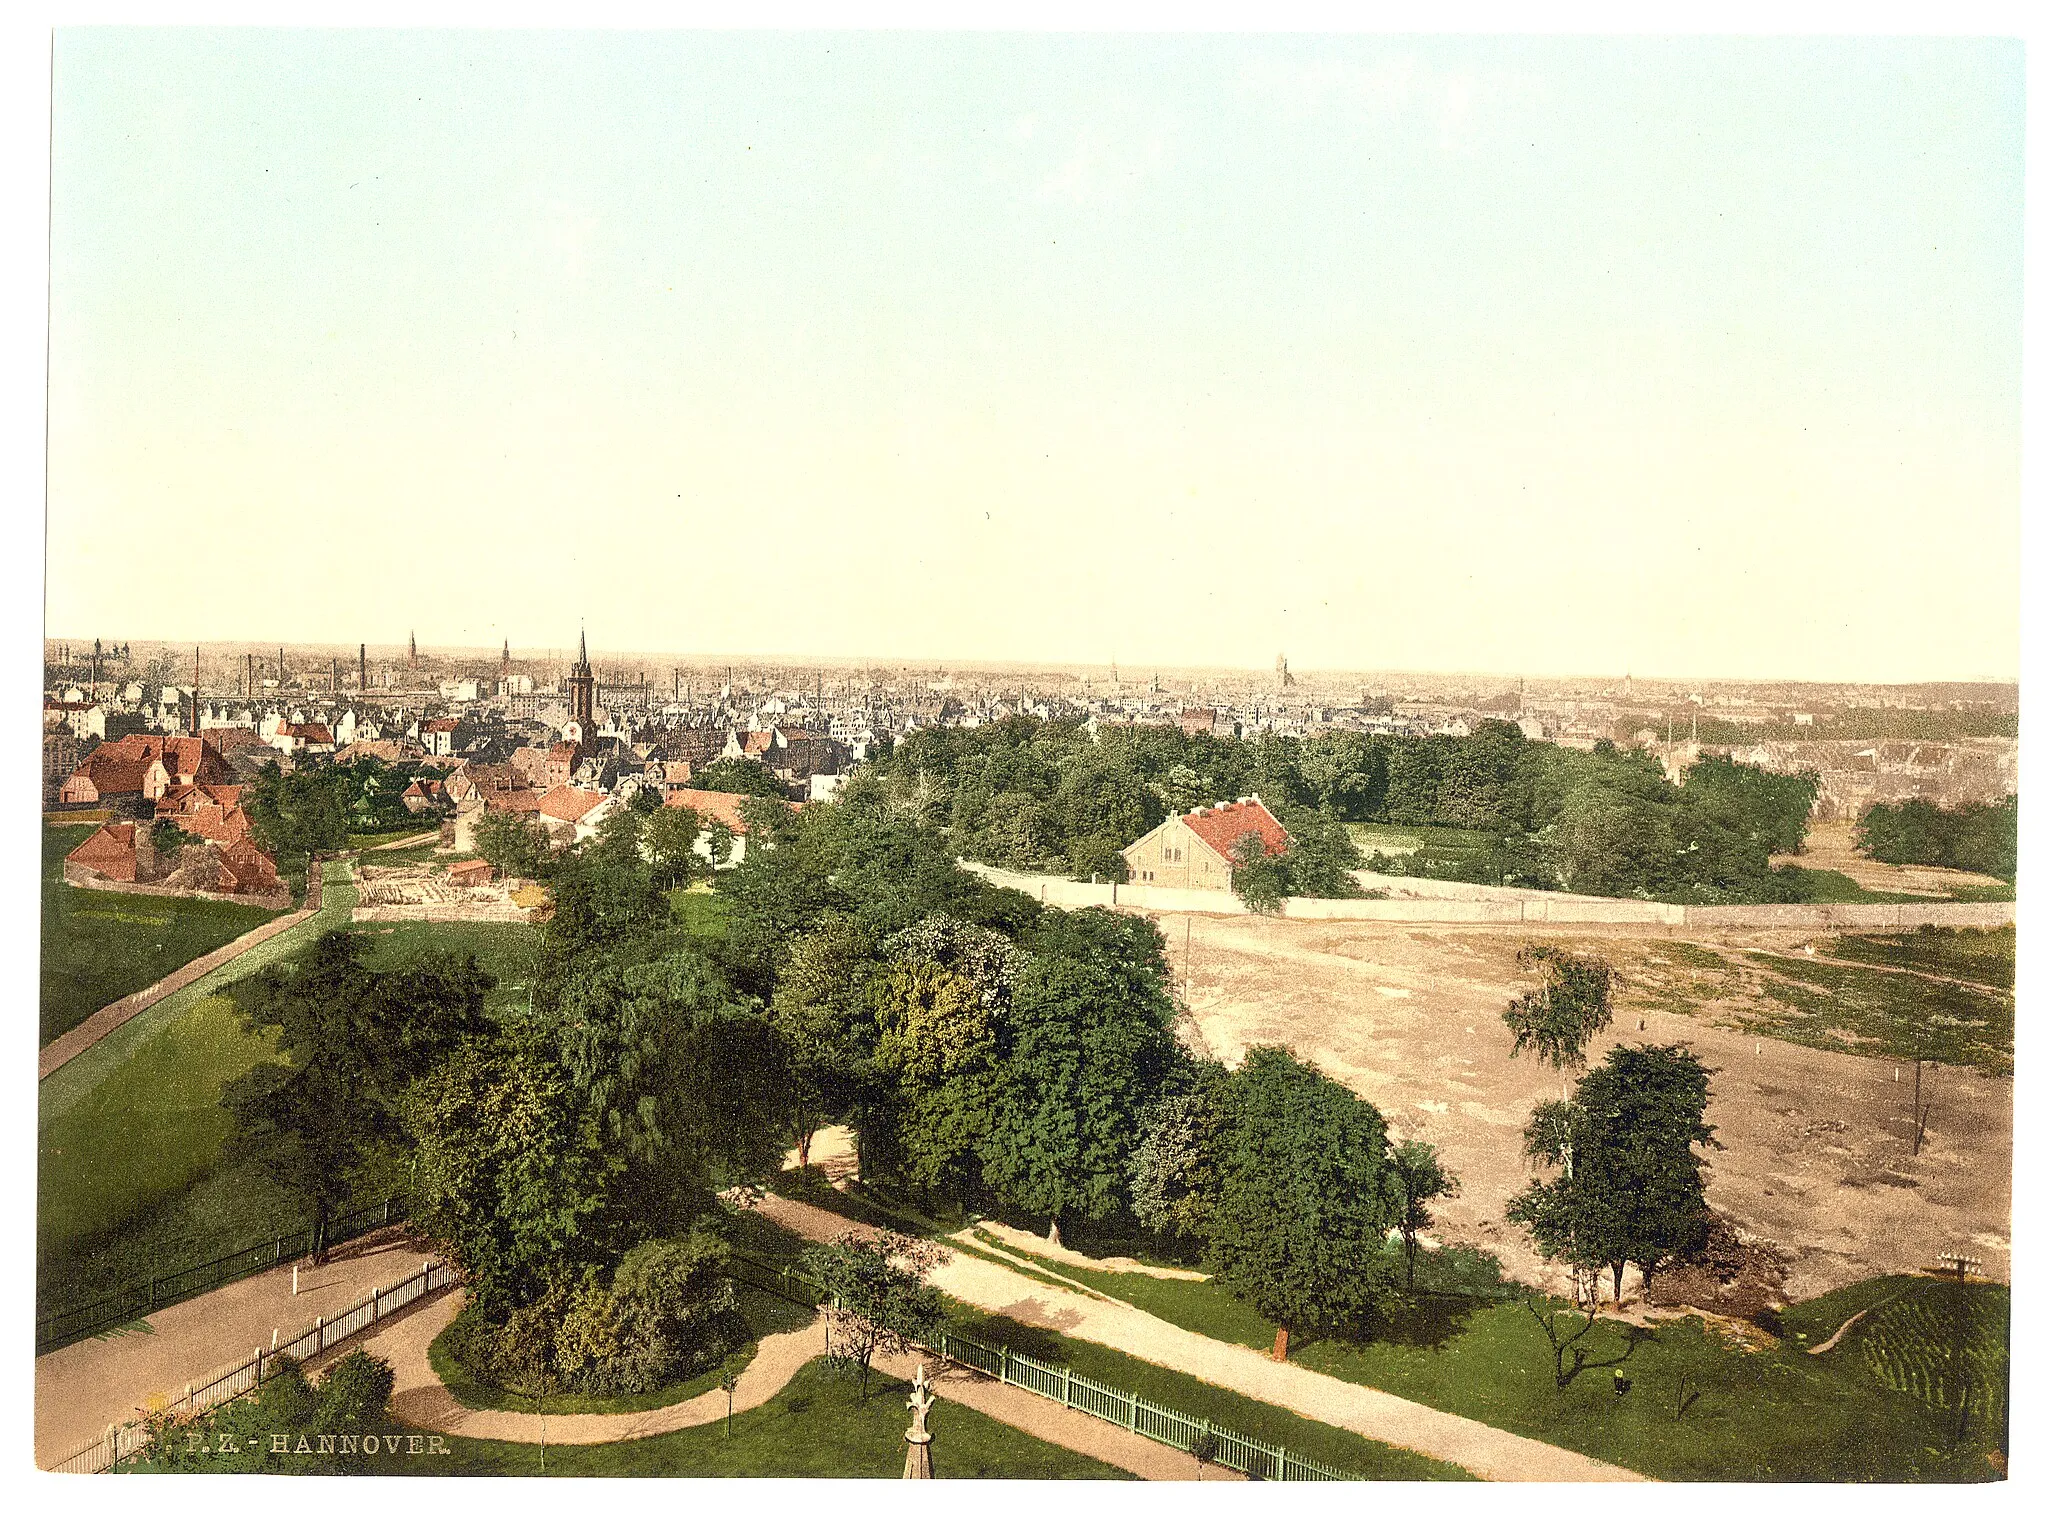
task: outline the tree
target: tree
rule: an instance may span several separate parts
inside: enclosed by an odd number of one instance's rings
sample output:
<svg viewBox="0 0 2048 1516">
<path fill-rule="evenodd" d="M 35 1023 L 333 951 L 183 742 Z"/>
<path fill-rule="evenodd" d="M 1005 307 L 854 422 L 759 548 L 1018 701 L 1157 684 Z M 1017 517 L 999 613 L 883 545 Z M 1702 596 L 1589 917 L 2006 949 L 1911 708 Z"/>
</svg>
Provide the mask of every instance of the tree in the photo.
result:
<svg viewBox="0 0 2048 1516">
<path fill-rule="evenodd" d="M 876 1073 L 893 1088 L 895 1098 L 885 1107 L 872 1103 L 861 1115 L 863 1169 L 872 1153 L 886 1163 L 892 1159 L 910 1185 L 966 1202 L 980 1185 L 980 1155 L 990 1121 L 997 1050 L 989 1010 L 971 979 L 932 963 L 910 962 L 897 965 L 877 982 L 875 1012 L 879 1035 L 873 1062 Z"/>
<path fill-rule="evenodd" d="M 742 799 L 739 809 L 740 817 L 752 847 L 770 847 L 789 842 L 795 835 L 796 813 L 786 800 L 778 796 L 750 795 Z"/>
<path fill-rule="evenodd" d="M 504 878 L 544 878 L 551 872 L 554 850 L 545 829 L 537 819 L 529 815 L 486 808 L 476 819 L 472 833 L 474 850 Z"/>
<path fill-rule="evenodd" d="M 1284 819 L 1292 840 L 1280 860 L 1286 894 L 1297 896 L 1339 899 L 1359 897 L 1363 891 L 1351 871 L 1362 867 L 1363 861 L 1343 824 L 1334 815 L 1318 810 L 1294 809 Z"/>
<path fill-rule="evenodd" d="M 698 814 L 688 807 L 665 805 L 647 815 L 642 835 L 652 879 L 657 889 L 670 890 L 686 886 L 704 871 L 695 850 L 703 826 Z"/>
<path fill-rule="evenodd" d="M 982 1162 L 984 1182 L 1007 1202 L 1030 1215 L 1101 1222 L 1126 1212 L 1129 1157 L 1144 1109 L 1154 1100 L 1173 1055 L 1172 1003 L 1150 984 L 1132 996 L 1122 976 L 1105 966 L 1072 957 L 1039 955 L 1026 964 L 1002 1027 L 1002 1059 L 994 1083 L 993 1113 Z"/>
<path fill-rule="evenodd" d="M 262 770 L 242 798 L 258 846 L 278 859 L 341 850 L 347 843 L 348 823 L 345 805 L 343 771 L 330 764 L 284 772 L 273 766 Z"/>
<path fill-rule="evenodd" d="M 869 1392 L 872 1361 L 877 1352 L 909 1352 L 936 1331 L 943 1321 L 943 1295 L 923 1281 L 944 1255 L 934 1244 L 883 1229 L 870 1234 L 842 1231 L 829 1245 L 806 1248 L 802 1260 L 804 1271 L 828 1303 L 821 1309 L 829 1326 L 832 1355 L 858 1367 L 863 1403 Z"/>
<path fill-rule="evenodd" d="M 1131 1208 L 1138 1222 L 1150 1231 L 1174 1242 L 1203 1244 L 1209 1236 L 1220 1191 L 1219 1158 L 1228 1121 L 1225 1106 L 1227 1075 L 1220 1064 L 1205 1061 L 1193 1064 L 1188 1088 L 1163 1096 L 1148 1111 L 1130 1162 Z"/>
<path fill-rule="evenodd" d="M 1376 1108 L 1280 1047 L 1256 1047 L 1228 1083 L 1229 1122 L 1207 1262 L 1218 1282 L 1269 1317 L 1291 1327 L 1328 1331 L 1367 1323 L 1376 1317 L 1393 1282 L 1383 1242 L 1398 1219 L 1383 1120 Z"/>
<path fill-rule="evenodd" d="M 1396 1223 L 1404 1241 L 1407 1268 L 1406 1288 L 1413 1289 L 1418 1235 L 1434 1223 L 1429 1204 L 1436 1199 L 1455 1197 L 1459 1191 L 1459 1180 L 1442 1167 L 1439 1153 L 1431 1144 L 1411 1138 L 1392 1148 L 1390 1160 L 1400 1202 L 1400 1213 Z"/>
<path fill-rule="evenodd" d="M 814 931 L 792 943 L 769 1013 L 784 1045 L 788 1076 L 781 1103 L 800 1166 L 808 1166 L 812 1138 L 828 1121 L 852 1111 L 867 1084 L 877 1033 L 868 995 L 868 982 L 878 970 L 872 945 L 853 918 L 833 912 Z"/>
<path fill-rule="evenodd" d="M 1552 947 L 1530 945 L 1517 950 L 1516 961 L 1521 967 L 1537 969 L 1543 978 L 1538 986 L 1515 997 L 1502 1017 L 1515 1035 L 1510 1057 L 1532 1048 L 1539 1059 L 1560 1070 L 1583 1067 L 1587 1042 L 1611 1022 L 1612 969 L 1599 959 Z"/>
<path fill-rule="evenodd" d="M 399 1098 L 409 1080 L 488 1028 L 483 999 L 495 981 L 473 961 L 434 953 L 405 968 L 373 973 L 360 964 L 361 937 L 329 931 L 296 958 L 243 979 L 230 990 L 243 1024 L 255 1032 L 276 1029 L 282 1061 L 260 1063 L 230 1084 L 221 1097 L 236 1121 L 227 1151 L 255 1158 L 284 1187 L 306 1199 L 321 1249 L 329 1212 L 352 1193 L 354 1173 L 375 1146 L 399 1135 Z"/>
<path fill-rule="evenodd" d="M 1264 839 L 1255 832 L 1248 832 L 1233 845 L 1231 852 L 1233 889 L 1251 912 L 1263 915 L 1277 914 L 1283 909 L 1287 892 L 1287 881 L 1280 856 L 1268 852 Z"/>
<path fill-rule="evenodd" d="M 563 1270 L 616 1257 L 603 1234 L 611 1188 L 625 1161 L 603 1138 L 598 1121 L 583 1107 L 565 1073 L 533 1051 L 471 1043 L 415 1083 L 405 1103 L 405 1127 L 414 1147 L 414 1184 L 419 1224 L 454 1258 L 481 1309 L 498 1316 L 538 1301 Z"/>
<path fill-rule="evenodd" d="M 707 765 L 691 777 L 688 787 L 700 790 L 786 799 L 786 786 L 762 763 L 749 757 L 722 757 Z"/>
<path fill-rule="evenodd" d="M 1535 1181 L 1509 1205 L 1508 1218 L 1526 1227 L 1544 1256 L 1563 1260 L 1577 1273 L 1603 1269 L 1612 1275 L 1614 1298 L 1619 1302 L 1625 1267 L 1634 1262 L 1643 1278 L 1645 1293 L 1663 1259 L 1692 1252 L 1705 1240 L 1709 1223 L 1699 1147 L 1719 1145 L 1704 1118 L 1710 1071 L 1685 1047 L 1615 1047 L 1601 1066 L 1584 1075 L 1570 1100 L 1538 1106 L 1525 1133 L 1525 1152 L 1537 1162 L 1563 1170 L 1557 1179 Z"/>
</svg>

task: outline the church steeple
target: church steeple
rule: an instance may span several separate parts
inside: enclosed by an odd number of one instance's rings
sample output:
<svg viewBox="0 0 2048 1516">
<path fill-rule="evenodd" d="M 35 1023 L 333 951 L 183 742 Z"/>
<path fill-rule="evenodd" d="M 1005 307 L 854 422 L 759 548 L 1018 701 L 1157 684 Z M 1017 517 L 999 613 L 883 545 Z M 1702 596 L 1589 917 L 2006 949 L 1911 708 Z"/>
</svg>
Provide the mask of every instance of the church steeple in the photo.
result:
<svg viewBox="0 0 2048 1516">
<path fill-rule="evenodd" d="M 587 638 L 584 630 L 579 623 L 579 657 L 565 682 L 570 705 L 571 718 L 578 724 L 579 740 L 588 742 L 593 728 L 595 679 L 587 655 Z"/>
</svg>

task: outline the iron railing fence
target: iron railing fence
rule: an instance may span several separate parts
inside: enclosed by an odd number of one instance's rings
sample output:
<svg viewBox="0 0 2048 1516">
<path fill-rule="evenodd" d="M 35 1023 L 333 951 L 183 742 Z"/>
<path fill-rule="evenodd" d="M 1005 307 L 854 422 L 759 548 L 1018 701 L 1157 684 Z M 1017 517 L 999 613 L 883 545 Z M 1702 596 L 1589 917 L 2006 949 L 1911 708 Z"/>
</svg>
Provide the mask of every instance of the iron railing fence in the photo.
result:
<svg viewBox="0 0 2048 1516">
<path fill-rule="evenodd" d="M 923 1346 L 940 1357 L 1185 1452 L 1205 1433 L 1215 1441 L 1215 1463 L 1258 1479 L 1281 1481 L 1344 1481 L 1357 1478 L 1287 1448 L 1228 1428 L 1071 1371 L 945 1328 Z M 794 1267 L 736 1254 L 729 1261 L 728 1273 L 736 1280 L 807 1305 L 823 1304 L 817 1288 Z"/>
<path fill-rule="evenodd" d="M 34 1351 L 39 1355 L 137 1320 L 164 1307 L 281 1264 L 308 1257 L 320 1250 L 323 1238 L 310 1224 L 303 1232 L 284 1234 L 123 1288 L 98 1299 L 37 1318 Z M 379 1203 L 329 1218 L 324 1233 L 324 1246 L 333 1247 L 405 1218 L 403 1198 L 391 1197 Z"/>
<path fill-rule="evenodd" d="M 366 1330 L 393 1313 L 459 1281 L 458 1271 L 443 1262 L 431 1261 L 388 1286 L 377 1287 L 334 1319 L 320 1318 L 274 1348 L 263 1348 L 182 1387 L 180 1392 L 151 1395 L 145 1403 L 152 1415 L 167 1414 L 182 1417 L 202 1414 L 257 1388 L 266 1379 L 272 1377 L 281 1358 L 302 1362 Z M 50 1466 L 59 1473 L 102 1473 L 148 1449 L 151 1435 L 150 1419 L 109 1426 L 105 1431 Z"/>
</svg>

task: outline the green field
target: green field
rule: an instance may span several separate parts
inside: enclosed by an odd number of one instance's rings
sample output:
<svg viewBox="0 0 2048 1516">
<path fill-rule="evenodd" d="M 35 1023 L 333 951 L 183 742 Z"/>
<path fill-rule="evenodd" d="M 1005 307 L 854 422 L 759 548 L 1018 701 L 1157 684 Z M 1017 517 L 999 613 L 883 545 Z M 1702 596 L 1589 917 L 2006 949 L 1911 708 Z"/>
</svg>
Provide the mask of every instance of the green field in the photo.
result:
<svg viewBox="0 0 2048 1516">
<path fill-rule="evenodd" d="M 1818 904 L 1928 903 L 1940 897 L 1902 893 L 1869 891 L 1841 871 L 1785 864 L 1782 872 L 1795 878 L 1800 886 L 1800 902 Z"/>
<path fill-rule="evenodd" d="M 1485 832 L 1430 826 L 1411 826 L 1347 821 L 1345 827 L 1361 854 L 1369 855 L 1376 850 L 1391 855 L 1416 852 L 1426 847 L 1446 853 L 1487 851 L 1497 839 Z"/>
<path fill-rule="evenodd" d="M 223 1165 L 218 1159 L 228 1119 L 217 1103 L 221 1087 L 269 1053 L 269 1043 L 243 1033 L 222 989 L 306 946 L 318 932 L 346 924 L 355 899 L 345 863 L 327 864 L 323 910 L 136 1016 L 42 1080 L 38 1092 L 38 1311 L 56 1310 L 105 1294 L 125 1282 L 176 1269 L 300 1224 L 294 1202 L 253 1164 Z"/>
<path fill-rule="evenodd" d="M 1747 1029 L 1805 1045 L 1903 1060 L 1920 1056 L 1950 1064 L 1977 1067 L 1996 1074 L 2012 1073 L 2016 1002 L 2009 991 L 1973 988 L 1917 975 L 1851 967 L 1750 950 L 1744 956 L 1769 972 L 1761 986 L 1765 1001 L 1759 1009 L 1740 1018 Z"/>
<path fill-rule="evenodd" d="M 183 965 L 261 925 L 276 913 L 247 905 L 79 889 L 62 881 L 64 856 L 92 834 L 92 827 L 45 827 L 42 840 L 40 1046 L 48 1044 L 104 1006 L 153 983 Z"/>
<path fill-rule="evenodd" d="M 669 1477 L 900 1478 L 904 1461 L 904 1383 L 878 1375 L 864 1404 L 858 1398 L 858 1380 L 821 1360 L 808 1364 L 768 1403 L 733 1417 L 729 1437 L 723 1421 L 633 1441 L 585 1446 L 553 1445 L 546 1450 L 546 1474 L 569 1476 Z M 930 1416 L 935 1472 L 940 1479 L 1130 1479 L 1126 1472 L 1038 1439 L 957 1404 L 942 1401 Z M 455 1438 L 449 1456 L 431 1461 L 404 1460 L 391 1473 L 461 1475 L 539 1475 L 542 1455 L 539 1445 Z"/>
<path fill-rule="evenodd" d="M 1989 929 L 1928 927 L 1904 934 L 1846 936 L 1830 940 L 1821 949 L 1827 955 L 1887 967 L 1908 969 L 1963 980 L 1992 989 L 2011 990 L 2015 982 L 2016 929 L 2011 926 Z"/>
<path fill-rule="evenodd" d="M 1603 1322 L 1591 1337 L 1597 1359 L 1622 1356 L 1634 1387 L 1625 1397 L 1613 1394 L 1611 1368 L 1584 1374 L 1562 1393 L 1554 1387 L 1547 1342 L 1521 1302 L 1422 1295 L 1404 1302 L 1375 1341 L 1300 1340 L 1291 1357 L 1303 1366 L 1669 1480 L 1972 1481 L 1994 1479 L 1981 1418 L 1966 1445 L 1956 1449 L 1941 1408 L 1889 1386 L 1852 1354 L 1806 1355 L 1807 1340 L 1789 1336 L 1784 1346 L 1752 1352 L 1706 1330 L 1692 1317 L 1642 1332 Z M 1214 1284 L 1055 1266 L 1057 1271 L 1191 1331 L 1261 1350 L 1271 1349 L 1276 1325 Z M 1830 1296 L 1804 1306 L 1798 1322 L 1809 1332 L 1832 1313 Z M 1980 1359 L 1979 1389 L 1994 1377 L 2003 1404 L 2004 1357 Z M 1681 1374 L 1702 1393 L 1682 1416 L 1674 1414 Z M 1883 1290 L 1853 1295 L 1831 1324 L 1886 1296 Z M 1908 1352 L 1898 1378 L 1927 1373 L 1925 1356 Z"/>
<path fill-rule="evenodd" d="M 527 1005 L 539 940 L 536 928 L 522 924 L 413 922 L 359 924 L 351 929 L 367 943 L 362 962 L 373 971 L 386 971 L 405 966 L 427 953 L 441 951 L 460 957 L 471 956 L 498 981 L 486 1000 L 487 1009 Z"/>
</svg>

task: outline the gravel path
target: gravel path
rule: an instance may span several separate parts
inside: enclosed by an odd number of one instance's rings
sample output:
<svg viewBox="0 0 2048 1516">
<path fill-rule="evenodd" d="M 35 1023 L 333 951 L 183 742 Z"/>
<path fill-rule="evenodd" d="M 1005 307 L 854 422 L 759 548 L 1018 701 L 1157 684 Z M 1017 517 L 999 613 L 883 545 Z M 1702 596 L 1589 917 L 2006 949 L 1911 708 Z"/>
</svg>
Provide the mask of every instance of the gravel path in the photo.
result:
<svg viewBox="0 0 2048 1516">
<path fill-rule="evenodd" d="M 274 1328 L 288 1337 L 320 1316 L 334 1317 L 376 1288 L 390 1285 L 424 1265 L 429 1256 L 398 1231 L 374 1234 L 336 1247 L 322 1266 L 300 1265 L 300 1294 L 292 1295 L 292 1266 L 277 1267 L 165 1308 L 145 1318 L 139 1327 L 79 1342 L 35 1358 L 34 1444 L 37 1464 L 44 1467 L 114 1423 L 136 1418 L 149 1395 L 179 1393 L 188 1381 L 199 1380 L 269 1344 Z"/>
<path fill-rule="evenodd" d="M 1334 1426 L 1462 1466 L 1482 1479 L 1522 1481 L 1638 1481 L 1645 1476 L 1574 1452 L 1287 1363 L 1277 1363 L 1254 1350 L 1195 1334 L 1116 1300 L 1100 1300 L 1034 1282 L 1006 1267 L 948 1249 L 948 1260 L 930 1275 L 932 1285 L 976 1307 L 1112 1348 Z M 822 1242 L 849 1230 L 871 1230 L 816 1207 L 769 1193 L 758 1206 L 764 1216 L 798 1235 Z"/>
<path fill-rule="evenodd" d="M 388 1360 L 394 1371 L 393 1413 L 403 1422 L 443 1435 L 559 1445 L 629 1441 L 720 1421 L 727 1415 L 727 1399 L 720 1388 L 646 1412 L 541 1416 L 526 1412 L 472 1409 L 459 1403 L 432 1369 L 427 1348 L 460 1310 L 464 1294 L 456 1289 L 333 1350 L 337 1353 L 360 1347 Z M 1192 1457 L 1022 1390 L 922 1355 L 879 1355 L 876 1368 L 905 1380 L 924 1362 L 937 1394 L 1039 1438 L 1152 1480 L 1197 1479 L 1201 1473 Z M 826 1345 L 821 1318 L 801 1328 L 763 1338 L 754 1357 L 741 1372 L 732 1400 L 733 1414 L 754 1410 L 774 1397 Z M 943 1447 L 943 1417 L 933 1421 Z M 1211 1469 L 1207 1478 L 1237 1477 Z"/>
</svg>

